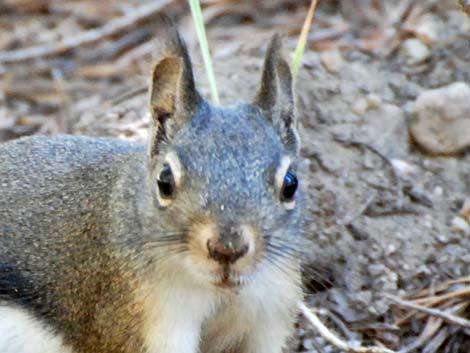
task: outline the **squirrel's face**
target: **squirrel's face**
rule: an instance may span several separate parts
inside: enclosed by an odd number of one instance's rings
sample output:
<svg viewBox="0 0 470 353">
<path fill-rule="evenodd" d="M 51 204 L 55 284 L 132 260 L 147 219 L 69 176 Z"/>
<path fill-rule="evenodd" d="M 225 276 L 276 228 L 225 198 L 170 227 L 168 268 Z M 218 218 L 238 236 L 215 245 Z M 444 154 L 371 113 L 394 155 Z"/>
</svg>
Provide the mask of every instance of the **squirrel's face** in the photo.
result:
<svg viewBox="0 0 470 353">
<path fill-rule="evenodd" d="M 216 108 L 204 101 L 195 89 L 189 56 L 183 43 L 174 29 L 165 34 L 167 39 L 163 44 L 164 54 L 154 67 L 150 92 L 151 110 L 154 122 L 149 147 L 150 186 L 161 221 L 166 226 L 170 238 L 179 240 L 178 255 L 187 270 L 203 282 L 222 287 L 236 287 L 250 280 L 261 266 L 287 269 L 299 260 L 297 244 L 300 233 L 301 216 L 299 202 L 301 198 L 296 171 L 298 143 L 290 74 L 289 67 L 280 55 L 279 37 L 274 37 L 269 47 L 265 62 L 260 89 L 253 103 L 231 108 Z"/>
<path fill-rule="evenodd" d="M 165 223 L 174 225 L 173 232 L 183 228 L 181 238 L 185 245 L 184 257 L 188 268 L 199 277 L 220 286 L 235 286 L 245 282 L 263 261 L 287 261 L 296 249 L 296 241 L 299 236 L 300 217 L 298 204 L 301 198 L 296 171 L 296 154 L 286 148 L 278 134 L 266 118 L 262 110 L 252 105 L 245 105 L 229 109 L 214 108 L 203 103 L 189 124 L 176 135 L 171 143 L 166 145 L 155 166 L 155 198 Z"/>
</svg>

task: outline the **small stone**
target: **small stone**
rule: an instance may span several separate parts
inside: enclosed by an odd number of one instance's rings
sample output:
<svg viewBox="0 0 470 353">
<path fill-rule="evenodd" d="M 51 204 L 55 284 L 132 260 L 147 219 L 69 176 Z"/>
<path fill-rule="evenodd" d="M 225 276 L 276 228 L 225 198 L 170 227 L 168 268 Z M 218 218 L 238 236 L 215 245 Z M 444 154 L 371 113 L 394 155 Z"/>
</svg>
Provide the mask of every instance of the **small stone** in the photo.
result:
<svg viewBox="0 0 470 353">
<path fill-rule="evenodd" d="M 365 306 L 369 305 L 372 301 L 373 295 L 372 296 L 372 291 L 366 290 L 362 291 L 361 291 L 353 293 L 350 294 L 351 299 L 355 302 L 359 304 L 361 304 Z"/>
<path fill-rule="evenodd" d="M 412 66 L 418 65 L 423 63 L 430 58 L 431 52 L 427 45 L 420 40 L 415 38 L 411 38 L 406 40 L 402 43 L 401 52 L 402 57 L 407 65 Z"/>
<path fill-rule="evenodd" d="M 391 159 L 391 163 L 393 167 L 398 174 L 402 176 L 409 176 L 415 174 L 419 172 L 419 168 L 415 165 L 408 162 L 404 160 L 398 159 Z"/>
<path fill-rule="evenodd" d="M 438 41 L 439 37 L 439 33 L 442 33 L 443 29 L 443 24 L 440 19 L 436 15 L 432 14 L 426 14 L 421 16 L 417 25 L 415 29 L 415 33 L 416 37 L 429 46 L 433 43 Z"/>
<path fill-rule="evenodd" d="M 458 214 L 458 216 L 465 220 L 466 222 L 470 223 L 470 197 L 467 197 L 464 202 Z"/>
<path fill-rule="evenodd" d="M 380 97 L 376 95 L 371 93 L 365 97 L 360 98 L 355 101 L 352 107 L 352 111 L 357 115 L 361 116 L 368 112 L 368 111 L 378 109 L 381 105 L 381 101 Z"/>
<path fill-rule="evenodd" d="M 338 73 L 341 69 L 343 65 L 344 62 L 341 53 L 336 49 L 334 50 L 330 50 L 326 51 L 321 54 L 320 59 L 323 65 L 328 72 L 333 73 Z"/>
<path fill-rule="evenodd" d="M 449 243 L 449 237 L 447 235 L 443 234 L 435 234 L 435 237 L 438 242 L 442 244 L 446 244 Z"/>
<path fill-rule="evenodd" d="M 460 217 L 455 217 L 452 221 L 451 225 L 451 229 L 455 232 L 457 232 L 467 236 L 470 235 L 470 224 Z"/>
<path fill-rule="evenodd" d="M 354 347 L 352 348 L 356 348 L 361 347 L 362 341 L 358 340 L 349 340 L 348 342 L 349 346 Z"/>
<path fill-rule="evenodd" d="M 429 214 L 425 214 L 423 218 L 423 223 L 426 228 L 431 229 L 433 228 L 433 216 Z"/>
<path fill-rule="evenodd" d="M 392 255 L 397 252 L 397 247 L 393 244 L 388 244 L 390 245 L 386 246 L 384 250 L 385 250 L 385 254 L 388 256 Z"/>
<path fill-rule="evenodd" d="M 381 98 L 377 95 L 372 93 L 368 95 L 366 99 L 368 104 L 368 110 L 374 110 L 379 108 L 381 104 Z"/>
<path fill-rule="evenodd" d="M 430 154 L 439 155 L 449 155 L 458 153 L 470 146 L 470 116 L 469 112 L 470 92 L 470 86 L 463 82 L 457 82 L 452 84 L 438 89 L 434 89 L 425 91 L 420 94 L 410 112 L 410 118 L 409 131 L 412 138 L 420 147 Z"/>
<path fill-rule="evenodd" d="M 430 269 L 425 265 L 421 265 L 416 269 L 415 274 L 418 275 L 422 276 L 425 275 L 430 275 L 431 273 Z"/>
<path fill-rule="evenodd" d="M 435 196 L 439 196 L 439 197 L 443 195 L 444 191 L 442 187 L 440 186 L 436 186 L 433 191 L 433 193 Z"/>
<path fill-rule="evenodd" d="M 466 254 L 461 257 L 461 261 L 463 261 L 465 263 L 470 264 L 470 253 L 468 254 Z"/>
<path fill-rule="evenodd" d="M 308 351 L 312 350 L 314 349 L 314 345 L 313 344 L 312 339 L 307 338 L 309 339 L 304 339 L 303 344 L 304 348 Z"/>
<path fill-rule="evenodd" d="M 382 264 L 373 264 L 368 266 L 368 271 L 370 275 L 375 277 L 376 276 L 383 274 L 385 271 L 386 273 L 386 267 Z"/>
<path fill-rule="evenodd" d="M 368 109 L 368 103 L 366 99 L 364 98 L 360 98 L 354 103 L 352 107 L 352 111 L 356 114 L 360 116 L 364 115 L 367 111 Z"/>
</svg>

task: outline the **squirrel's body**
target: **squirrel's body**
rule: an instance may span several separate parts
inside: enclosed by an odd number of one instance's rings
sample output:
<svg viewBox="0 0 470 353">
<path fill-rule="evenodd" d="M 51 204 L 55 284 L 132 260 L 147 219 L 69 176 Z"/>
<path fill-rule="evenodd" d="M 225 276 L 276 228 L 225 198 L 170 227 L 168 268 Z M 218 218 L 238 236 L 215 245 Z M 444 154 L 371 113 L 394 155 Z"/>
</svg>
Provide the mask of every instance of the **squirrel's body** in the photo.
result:
<svg viewBox="0 0 470 353">
<path fill-rule="evenodd" d="M 296 252 L 302 217 L 293 197 L 297 181 L 292 171 L 297 145 L 293 116 L 279 114 L 282 124 L 276 123 L 278 111 L 266 119 L 267 105 L 276 100 L 269 88 L 278 69 L 281 93 L 288 88 L 281 80 L 286 74 L 283 60 L 277 57 L 278 43 L 274 40 L 268 55 L 262 86 L 255 105 L 247 104 L 234 108 L 216 108 L 203 101 L 194 90 L 188 56 L 178 36 L 174 33 L 167 44 L 168 54 L 154 68 L 151 107 L 154 120 L 148 147 L 115 139 L 64 136 L 26 138 L 0 145 L 0 353 L 253 353 L 280 353 L 292 328 L 297 302 L 301 299 L 299 260 Z"/>
<path fill-rule="evenodd" d="M 142 183 L 142 173 L 127 175 L 131 168 L 143 168 L 145 157 L 145 147 L 117 140 L 67 136 L 53 138 L 37 137 L 21 139 L 0 146 L 0 165 L 5 166 L 0 172 L 0 260 L 0 300 L 7 297 L 15 306 L 32 308 L 37 319 L 44 321 L 55 330 L 74 327 L 74 321 L 90 324 L 81 326 L 83 333 L 73 328 L 69 334 L 76 340 L 97 340 L 100 334 L 91 324 L 96 314 L 104 316 L 99 320 L 108 325 L 128 325 L 127 331 L 132 328 L 132 322 L 119 323 L 119 312 L 132 303 L 120 303 L 132 289 L 125 283 L 123 275 L 134 266 L 131 262 L 117 256 L 113 251 L 110 237 L 112 216 L 109 198 L 121 178 Z M 97 306 L 104 310 L 101 314 L 96 311 Z M 112 351 L 120 352 L 114 345 Z M 115 345 L 119 342 L 110 342 L 106 344 Z M 17 164 L 19 158 L 25 163 Z M 3 347 L 0 338 L 0 353 Z M 128 319 L 140 320 L 133 316 Z M 111 283 L 115 287 L 110 290 Z"/>
</svg>

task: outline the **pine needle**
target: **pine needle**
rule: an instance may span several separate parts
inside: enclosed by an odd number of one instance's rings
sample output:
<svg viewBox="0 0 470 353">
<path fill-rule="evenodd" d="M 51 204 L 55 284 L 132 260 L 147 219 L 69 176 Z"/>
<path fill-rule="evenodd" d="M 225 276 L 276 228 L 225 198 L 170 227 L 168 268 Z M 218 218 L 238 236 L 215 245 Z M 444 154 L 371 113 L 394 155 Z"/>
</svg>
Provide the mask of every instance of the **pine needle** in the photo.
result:
<svg viewBox="0 0 470 353">
<path fill-rule="evenodd" d="M 205 29 L 201 8 L 199 0 L 188 0 L 191 10 L 196 29 L 197 35 L 201 50 L 206 72 L 209 82 L 211 93 L 212 99 L 215 104 L 219 104 L 219 98 L 216 83 L 215 77 L 214 73 L 207 39 Z"/>
<path fill-rule="evenodd" d="M 312 0 L 312 1 L 302 28 L 298 43 L 295 51 L 293 60 L 292 65 L 293 76 L 295 80 L 297 76 L 300 64 L 301 59 L 304 52 L 308 36 L 311 26 L 314 14 L 318 1 L 319 0 Z"/>
</svg>

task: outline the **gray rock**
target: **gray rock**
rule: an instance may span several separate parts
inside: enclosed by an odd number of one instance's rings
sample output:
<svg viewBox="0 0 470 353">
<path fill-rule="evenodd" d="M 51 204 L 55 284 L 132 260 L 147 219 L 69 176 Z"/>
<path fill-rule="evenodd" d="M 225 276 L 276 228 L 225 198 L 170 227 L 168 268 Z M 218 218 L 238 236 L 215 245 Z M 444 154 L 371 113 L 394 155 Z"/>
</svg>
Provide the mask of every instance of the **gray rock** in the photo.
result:
<svg viewBox="0 0 470 353">
<path fill-rule="evenodd" d="M 400 53 L 404 60 L 407 65 L 413 66 L 418 65 L 423 63 L 430 58 L 431 54 L 430 48 L 419 39 L 412 38 L 404 41 L 402 44 Z"/>
<path fill-rule="evenodd" d="M 418 97 L 410 113 L 409 131 L 412 138 L 422 149 L 431 154 L 438 155 L 449 155 L 458 153 L 470 146 L 470 86 L 462 82 L 457 82 L 450 85 L 437 89 L 425 91 Z"/>
<path fill-rule="evenodd" d="M 456 232 L 460 233 L 467 236 L 470 235 L 470 226 L 465 220 L 460 217 L 455 217 L 452 221 L 451 225 L 451 229 Z"/>
<path fill-rule="evenodd" d="M 338 73 L 341 69 L 344 63 L 342 56 L 339 50 L 335 49 L 331 50 L 329 50 L 322 53 L 320 57 L 322 63 L 328 72 L 333 73 Z"/>
</svg>

